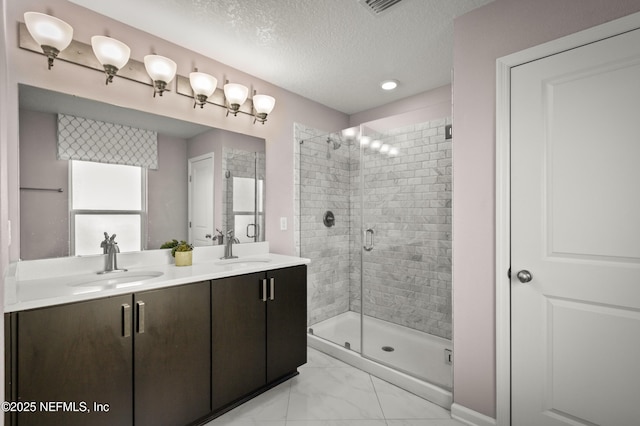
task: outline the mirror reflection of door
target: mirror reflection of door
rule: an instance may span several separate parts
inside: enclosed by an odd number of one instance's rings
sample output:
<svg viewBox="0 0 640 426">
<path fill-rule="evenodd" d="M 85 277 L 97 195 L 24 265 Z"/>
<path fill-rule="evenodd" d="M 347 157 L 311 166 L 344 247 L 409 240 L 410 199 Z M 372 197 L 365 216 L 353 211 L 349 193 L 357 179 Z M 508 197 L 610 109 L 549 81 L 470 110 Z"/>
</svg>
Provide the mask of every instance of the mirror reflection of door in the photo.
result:
<svg viewBox="0 0 640 426">
<path fill-rule="evenodd" d="M 189 209 L 189 240 L 195 247 L 213 245 L 212 237 L 214 234 L 214 154 L 209 152 L 208 154 L 188 159 L 189 183 L 189 195 L 188 199 Z"/>
</svg>

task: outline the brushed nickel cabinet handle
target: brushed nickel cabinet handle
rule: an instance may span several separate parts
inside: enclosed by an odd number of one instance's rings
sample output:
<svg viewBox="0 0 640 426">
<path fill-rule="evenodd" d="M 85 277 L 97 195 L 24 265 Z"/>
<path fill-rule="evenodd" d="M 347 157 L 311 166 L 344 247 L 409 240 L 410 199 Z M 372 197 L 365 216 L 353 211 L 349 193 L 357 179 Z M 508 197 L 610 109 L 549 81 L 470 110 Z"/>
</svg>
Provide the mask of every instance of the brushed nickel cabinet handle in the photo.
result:
<svg viewBox="0 0 640 426">
<path fill-rule="evenodd" d="M 130 305 L 125 303 L 121 305 L 122 321 L 122 337 L 129 337 L 131 328 L 131 309 Z"/>
<path fill-rule="evenodd" d="M 267 281 L 266 279 L 262 279 L 262 301 L 265 302 L 267 301 Z"/>
<path fill-rule="evenodd" d="M 273 278 L 270 278 L 270 300 L 274 300 L 275 296 L 275 278 L 271 277 Z"/>
<path fill-rule="evenodd" d="M 137 303 L 136 301 L 137 311 L 137 332 L 140 334 L 144 333 L 145 329 L 145 303 L 142 301 L 138 301 Z"/>
</svg>

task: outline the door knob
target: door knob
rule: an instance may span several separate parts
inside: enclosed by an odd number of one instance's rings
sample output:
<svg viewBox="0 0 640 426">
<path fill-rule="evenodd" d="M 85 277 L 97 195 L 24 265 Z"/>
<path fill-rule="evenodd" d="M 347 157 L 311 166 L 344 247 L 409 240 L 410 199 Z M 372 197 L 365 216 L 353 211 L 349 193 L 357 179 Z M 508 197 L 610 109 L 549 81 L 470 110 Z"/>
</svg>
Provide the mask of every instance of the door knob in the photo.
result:
<svg viewBox="0 0 640 426">
<path fill-rule="evenodd" d="M 517 277 L 521 283 L 527 283 L 531 281 L 533 277 L 532 278 L 532 274 L 528 271 L 526 270 L 522 270 L 517 273 Z"/>
</svg>

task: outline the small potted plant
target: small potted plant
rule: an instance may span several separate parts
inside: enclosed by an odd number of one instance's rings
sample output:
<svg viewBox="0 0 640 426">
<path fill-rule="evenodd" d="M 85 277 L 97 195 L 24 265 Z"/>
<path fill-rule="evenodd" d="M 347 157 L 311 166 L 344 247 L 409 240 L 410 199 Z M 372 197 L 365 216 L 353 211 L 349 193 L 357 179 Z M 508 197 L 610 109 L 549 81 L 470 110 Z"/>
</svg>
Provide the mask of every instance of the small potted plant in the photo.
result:
<svg viewBox="0 0 640 426">
<path fill-rule="evenodd" d="M 179 242 L 175 239 L 171 241 L 167 241 L 160 247 L 164 249 L 170 248 L 172 256 L 175 258 L 175 266 L 192 266 L 192 255 L 193 245 L 190 244 L 183 240 Z"/>
</svg>

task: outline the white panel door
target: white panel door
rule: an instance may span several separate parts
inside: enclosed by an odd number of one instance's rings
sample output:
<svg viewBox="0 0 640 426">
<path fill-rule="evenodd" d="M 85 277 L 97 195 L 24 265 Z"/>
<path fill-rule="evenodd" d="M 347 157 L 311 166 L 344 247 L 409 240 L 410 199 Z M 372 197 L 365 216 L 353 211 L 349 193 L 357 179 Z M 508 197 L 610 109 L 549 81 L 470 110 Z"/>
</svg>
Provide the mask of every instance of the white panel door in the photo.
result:
<svg viewBox="0 0 640 426">
<path fill-rule="evenodd" d="M 511 295 L 512 335 L 512 422 L 513 426 L 581 425 L 631 426 L 640 424 L 640 29 L 512 68 L 511 139 L 512 291 Z M 529 271 L 533 279 L 526 282 L 524 271 Z"/>
<path fill-rule="evenodd" d="M 189 226 L 189 240 L 195 247 L 213 245 L 214 223 L 214 175 L 213 152 L 205 155 L 189 159 Z"/>
</svg>

